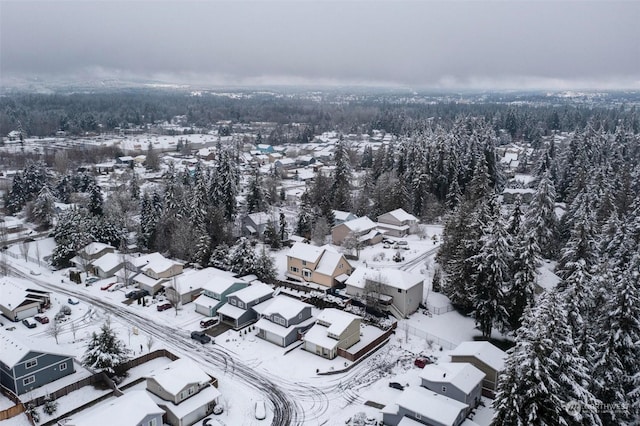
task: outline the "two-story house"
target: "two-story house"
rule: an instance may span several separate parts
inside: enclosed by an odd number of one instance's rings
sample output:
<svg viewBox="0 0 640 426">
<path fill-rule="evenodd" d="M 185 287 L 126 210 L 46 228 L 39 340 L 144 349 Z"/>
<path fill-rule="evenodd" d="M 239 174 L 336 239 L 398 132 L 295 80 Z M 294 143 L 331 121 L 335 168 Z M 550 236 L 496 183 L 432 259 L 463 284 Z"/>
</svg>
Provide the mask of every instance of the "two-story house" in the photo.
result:
<svg viewBox="0 0 640 426">
<path fill-rule="evenodd" d="M 141 289 L 148 291 L 150 295 L 154 295 L 163 288 L 164 284 L 169 281 L 172 277 L 179 275 L 183 272 L 183 264 L 166 258 L 159 253 L 155 252 L 139 257 L 129 257 L 130 261 L 138 272 L 131 280 Z"/>
<path fill-rule="evenodd" d="M 339 283 L 343 283 L 351 273 L 353 269 L 342 253 L 339 253 L 332 248 L 328 246 L 319 247 L 297 241 L 291 248 L 287 254 L 287 271 L 285 275 L 289 278 L 300 281 L 312 282 L 327 287 L 332 287 Z"/>
<path fill-rule="evenodd" d="M 50 298 L 49 293 L 42 290 L 38 290 L 36 286 L 22 279 L 11 277 L 2 277 L 0 280 L 0 313 L 3 314 L 12 321 L 18 321 L 35 315 L 50 303 Z"/>
<path fill-rule="evenodd" d="M 115 252 L 115 247 L 104 243 L 96 242 L 92 242 L 77 251 L 77 255 L 70 260 L 74 266 L 82 271 L 89 271 L 93 262 L 107 253 L 111 253 Z"/>
<path fill-rule="evenodd" d="M 69 355 L 58 354 L 49 352 L 32 347 L 21 341 L 14 335 L 10 335 L 4 330 L 0 328 L 0 383 L 16 394 L 20 395 L 64 377 L 75 372 L 73 358 Z"/>
<path fill-rule="evenodd" d="M 266 284 L 258 282 L 247 287 L 234 292 L 227 295 L 227 302 L 217 310 L 221 320 L 236 329 L 241 328 L 251 323 L 257 319 L 257 312 L 251 308 L 273 297 L 273 288 Z"/>
<path fill-rule="evenodd" d="M 505 367 L 506 353 L 489 342 L 485 341 L 464 341 L 449 353 L 452 362 L 458 362 L 469 363 L 485 373 L 485 377 L 483 381 L 483 387 L 492 390 L 496 389 L 499 376 Z"/>
<path fill-rule="evenodd" d="M 418 219 L 401 208 L 380 215 L 377 219 L 378 223 L 378 229 L 385 231 L 386 235 L 397 237 L 403 237 L 411 233 L 412 228 L 418 223 Z"/>
<path fill-rule="evenodd" d="M 285 347 L 298 340 L 300 334 L 313 325 L 312 310 L 312 306 L 301 301 L 285 295 L 279 295 L 268 301 L 253 308 L 258 311 L 260 318 L 255 325 L 258 330 L 257 336 L 263 339 L 283 347 Z"/>
<path fill-rule="evenodd" d="M 60 426 L 94 426 L 106 423 L 116 425 L 145 426 L 162 426 L 164 411 L 155 403 L 150 395 L 145 390 L 132 390 L 118 397 L 109 399 L 79 413 L 70 416 L 61 420 L 57 424 Z"/>
<path fill-rule="evenodd" d="M 97 259 L 93 261 L 92 266 L 92 271 L 94 275 L 101 278 L 105 278 L 112 277 L 123 267 L 124 261 L 123 255 L 119 253 L 115 252 L 108 252 L 103 255 Z"/>
<path fill-rule="evenodd" d="M 390 268 L 383 268 L 379 270 L 362 267 L 358 267 L 345 282 L 347 294 L 359 299 L 364 303 L 378 310 L 387 311 L 399 319 L 405 318 L 417 310 L 423 299 L 423 289 L 424 279 L 423 275 Z"/>
<path fill-rule="evenodd" d="M 262 212 L 256 212 L 246 215 L 242 220 L 242 234 L 245 236 L 250 236 L 258 238 L 262 237 L 268 225 L 272 222 L 277 222 L 274 216 L 268 213 Z"/>
<path fill-rule="evenodd" d="M 166 412 L 166 422 L 173 426 L 182 426 L 191 425 L 211 413 L 218 401 L 220 393 L 212 384 L 213 379 L 199 367 L 196 363 L 189 359 L 183 358 L 174 361 L 157 371 L 151 372 L 147 377 L 146 388 L 153 396 L 154 402 Z"/>
<path fill-rule="evenodd" d="M 219 308 L 226 303 L 228 294 L 235 292 L 248 286 L 248 283 L 239 279 L 233 277 L 225 271 L 219 271 L 225 275 L 220 274 L 215 278 L 205 282 L 201 285 L 202 289 L 202 293 L 194 301 L 196 312 L 206 316 L 212 317 L 216 315 Z"/>
<path fill-rule="evenodd" d="M 341 245 L 348 236 L 353 235 L 363 245 L 373 245 L 381 242 L 383 238 L 383 234 L 377 229 L 377 225 L 372 220 L 365 216 L 363 217 L 344 222 L 333 227 L 331 231 L 333 245 Z"/>
<path fill-rule="evenodd" d="M 315 325 L 308 330 L 304 336 L 304 349 L 308 351 L 329 359 L 335 358 L 338 354 L 338 349 L 347 349 L 352 346 L 360 340 L 360 331 L 361 317 L 333 308 L 323 309 L 316 319 Z"/>
<path fill-rule="evenodd" d="M 440 394 L 469 405 L 468 411 L 478 406 L 482 395 L 482 384 L 485 374 L 477 368 L 468 363 L 460 363 L 442 362 L 444 363 L 430 364 L 426 365 L 420 372 L 421 386 Z"/>
<path fill-rule="evenodd" d="M 383 417 L 383 424 L 388 426 L 409 425 L 450 426 L 458 426 L 465 420 L 468 409 L 468 405 L 453 399 L 434 392 L 420 386 L 414 387 L 413 386 L 403 390 L 400 396 L 396 399 L 395 403 L 389 404 L 382 409 Z"/>
</svg>

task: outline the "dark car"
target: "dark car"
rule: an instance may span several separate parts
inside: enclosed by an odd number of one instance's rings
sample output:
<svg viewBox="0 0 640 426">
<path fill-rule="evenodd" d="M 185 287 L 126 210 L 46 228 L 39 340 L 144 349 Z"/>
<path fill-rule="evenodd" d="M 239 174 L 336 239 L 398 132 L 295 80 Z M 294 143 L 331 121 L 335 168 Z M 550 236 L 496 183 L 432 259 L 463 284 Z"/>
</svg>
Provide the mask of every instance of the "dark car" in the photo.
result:
<svg viewBox="0 0 640 426">
<path fill-rule="evenodd" d="M 213 318 L 209 319 L 200 321 L 200 327 L 203 328 L 211 327 L 217 323 L 217 319 Z"/>
<path fill-rule="evenodd" d="M 36 327 L 37 325 L 37 323 L 30 318 L 26 318 L 22 320 L 22 323 L 27 327 L 31 329 Z"/>
<path fill-rule="evenodd" d="M 414 362 L 414 365 L 420 368 L 424 368 L 426 365 L 434 363 L 433 362 L 429 357 L 425 357 L 423 356 L 421 357 L 417 357 Z"/>
<path fill-rule="evenodd" d="M 404 390 L 404 386 L 397 382 L 390 382 L 389 385 L 389 387 L 400 390 Z"/>
<path fill-rule="evenodd" d="M 211 337 L 205 334 L 204 332 L 200 331 L 193 331 L 191 334 L 191 338 L 198 341 L 202 344 L 205 344 L 211 342 Z"/>
<path fill-rule="evenodd" d="M 49 323 L 49 318 L 46 316 L 34 316 L 34 319 L 42 324 L 46 324 Z"/>
<path fill-rule="evenodd" d="M 169 302 L 157 305 L 157 311 L 162 311 L 167 310 L 172 308 L 172 307 L 171 303 L 167 303 Z"/>
<path fill-rule="evenodd" d="M 125 295 L 127 299 L 132 299 L 136 300 L 149 295 L 149 292 L 146 290 L 133 290 Z"/>
</svg>

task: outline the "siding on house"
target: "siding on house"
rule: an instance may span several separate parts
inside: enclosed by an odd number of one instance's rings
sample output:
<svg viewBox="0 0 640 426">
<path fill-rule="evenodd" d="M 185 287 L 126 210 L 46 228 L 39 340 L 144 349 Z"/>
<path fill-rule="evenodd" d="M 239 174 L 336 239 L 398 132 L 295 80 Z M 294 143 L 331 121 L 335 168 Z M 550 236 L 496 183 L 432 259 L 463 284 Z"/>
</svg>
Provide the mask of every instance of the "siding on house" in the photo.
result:
<svg viewBox="0 0 640 426">
<path fill-rule="evenodd" d="M 34 389 L 52 382 L 75 372 L 75 368 L 73 360 L 70 356 L 30 351 L 16 364 L 12 367 L 0 362 L 0 377 L 2 384 L 18 395 L 26 393 Z"/>
</svg>

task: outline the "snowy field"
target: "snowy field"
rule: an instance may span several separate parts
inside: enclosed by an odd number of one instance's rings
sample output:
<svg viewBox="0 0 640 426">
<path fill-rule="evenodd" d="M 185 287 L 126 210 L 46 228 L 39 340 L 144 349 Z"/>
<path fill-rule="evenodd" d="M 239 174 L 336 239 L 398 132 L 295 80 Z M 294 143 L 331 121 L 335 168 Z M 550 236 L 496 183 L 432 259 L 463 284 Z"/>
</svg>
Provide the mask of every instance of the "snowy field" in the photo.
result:
<svg viewBox="0 0 640 426">
<path fill-rule="evenodd" d="M 416 312 L 409 320 L 400 321 L 388 344 L 355 366 L 341 357 L 328 361 L 293 345 L 285 349 L 256 337 L 255 329 L 247 333 L 230 330 L 216 337 L 211 348 L 180 344 L 180 339 L 159 337 L 157 329 L 182 337 L 187 343 L 190 331 L 199 329 L 200 316 L 191 303 L 178 310 L 156 311 L 156 301 L 148 305 L 124 304 L 126 288 L 111 292 L 99 289 L 105 284 L 111 282 L 113 278 L 99 281 L 88 287 L 71 283 L 68 278 L 68 271 L 50 271 L 35 261 L 25 262 L 18 247 L 10 247 L 10 251 L 19 258 L 8 257 L 11 266 L 45 287 L 57 289 L 52 296 L 52 307 L 46 314 L 51 318 L 70 297 L 81 300 L 78 305 L 71 305 L 72 312 L 56 342 L 43 324 L 31 330 L 18 323 L 8 324 L 16 328 L 8 332 L 47 351 L 72 354 L 81 359 L 92 332 L 97 330 L 108 319 L 134 357 L 163 347 L 181 357 L 190 357 L 199 363 L 205 370 L 218 379 L 224 413 L 213 418 L 229 425 L 258 424 L 252 415 L 255 401 L 266 398 L 264 390 L 240 380 L 234 369 L 241 364 L 264 376 L 295 400 L 305 414 L 305 424 L 343 424 L 356 413 L 363 412 L 369 417 L 382 420 L 380 410 L 364 404 L 370 401 L 382 405 L 393 403 L 400 391 L 388 387 L 389 381 L 418 386 L 418 368 L 412 365 L 416 355 L 428 355 L 446 362 L 448 350 L 462 341 L 471 340 L 480 334 L 475 328 L 474 321 L 453 311 L 439 315 Z M 430 292 L 433 255 L 424 256 L 438 246 L 441 227 L 427 227 L 422 238 L 414 235 L 406 238 L 410 250 L 404 250 L 405 261 L 397 264 L 389 259 L 395 249 L 385 249 L 380 245 L 363 249 L 359 260 L 354 264 L 372 267 L 397 267 L 425 275 L 425 297 L 429 305 L 447 307 L 449 302 L 444 295 Z M 86 402 L 87 398 L 98 397 L 101 393 L 88 387 L 59 400 L 60 406 L 57 416 Z M 126 384 L 169 362 L 163 358 L 131 370 Z M 225 352 L 233 362 L 223 368 L 210 361 L 212 347 Z M 39 259 L 44 258 L 55 247 L 51 238 L 37 241 Z M 491 414 L 490 408 L 479 408 L 475 421 L 482 425 L 488 424 Z M 273 253 L 278 269 L 285 270 L 287 249 Z M 46 393 L 73 380 L 64 380 L 33 392 L 33 396 Z M 24 415 L 2 422 L 8 426 L 25 424 Z M 319 375 L 318 372 L 335 372 L 350 367 L 348 371 L 330 375 Z M 94 299 L 105 305 L 99 307 L 84 302 Z M 73 378 L 89 374 L 79 367 Z M 259 424 L 267 424 L 274 418 L 270 409 L 266 420 Z M 0 407 L 11 406 L 10 402 L 1 397 Z M 494 332 L 494 337 L 503 337 Z"/>
</svg>

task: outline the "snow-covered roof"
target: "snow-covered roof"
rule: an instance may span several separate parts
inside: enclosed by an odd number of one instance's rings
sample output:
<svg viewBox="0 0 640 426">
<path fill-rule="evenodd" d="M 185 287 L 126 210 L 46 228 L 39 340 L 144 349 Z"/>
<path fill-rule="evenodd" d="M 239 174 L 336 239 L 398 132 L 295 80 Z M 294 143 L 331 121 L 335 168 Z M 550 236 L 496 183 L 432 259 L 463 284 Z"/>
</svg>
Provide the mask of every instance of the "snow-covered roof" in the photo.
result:
<svg viewBox="0 0 640 426">
<path fill-rule="evenodd" d="M 153 399 L 157 401 L 169 410 L 178 418 L 183 419 L 188 415 L 194 412 L 200 408 L 207 405 L 218 398 L 221 394 L 220 391 L 213 386 L 207 386 L 194 395 L 182 401 L 176 405 L 169 401 L 165 401 L 154 395 L 151 395 Z"/>
<path fill-rule="evenodd" d="M 82 252 L 90 256 L 92 256 L 102 251 L 102 250 L 109 249 L 115 250 L 116 249 L 112 246 L 104 243 L 97 242 L 93 242 L 88 244 L 88 245 L 81 249 L 81 253 Z"/>
<path fill-rule="evenodd" d="M 373 238 L 377 235 L 385 232 L 381 232 L 376 229 L 372 229 L 367 233 L 363 235 L 358 238 L 359 241 L 364 242 L 369 240 Z"/>
<path fill-rule="evenodd" d="M 260 298 L 264 297 L 273 293 L 273 288 L 267 284 L 261 283 L 256 283 L 249 286 L 229 294 L 227 297 L 234 296 L 245 303 L 249 303 Z"/>
<path fill-rule="evenodd" d="M 27 355 L 30 350 L 28 346 L 19 341 L 12 336 L 10 336 L 2 329 L 0 329 L 0 362 L 11 368 L 23 359 Z"/>
<path fill-rule="evenodd" d="M 362 267 L 358 267 L 346 281 L 346 284 L 358 288 L 365 288 L 366 280 L 383 283 L 391 287 L 406 290 L 423 283 L 424 279 L 423 275 L 404 271 L 398 269 L 388 268 L 383 268 L 379 270 Z"/>
<path fill-rule="evenodd" d="M 11 310 L 12 310 L 19 306 L 27 300 L 29 300 L 29 294 L 27 290 L 30 289 L 41 291 L 45 291 L 45 290 L 36 285 L 20 279 L 5 277 L 0 278 L 0 293 L 2 296 L 0 299 L 0 304 Z"/>
<path fill-rule="evenodd" d="M 202 306 L 207 308 L 210 309 L 216 306 L 220 303 L 221 303 L 219 300 L 212 298 L 204 294 L 202 294 L 192 301 L 197 306 Z"/>
<path fill-rule="evenodd" d="M 355 216 L 353 213 L 344 211 L 337 210 L 333 210 L 334 218 L 339 221 L 343 221 L 343 222 L 350 218 L 348 217 L 350 216 Z"/>
<path fill-rule="evenodd" d="M 228 290 L 232 286 L 237 283 L 242 283 L 246 285 L 249 284 L 237 278 L 233 278 L 231 273 L 227 273 L 227 276 L 222 275 L 218 275 L 214 278 L 202 283 L 201 288 L 204 290 L 210 291 L 214 293 L 221 294 Z"/>
<path fill-rule="evenodd" d="M 355 232 L 359 232 L 368 231 L 375 228 L 376 224 L 372 220 L 365 216 L 360 218 L 355 219 L 345 222 L 340 225 L 345 225 L 349 229 Z"/>
<path fill-rule="evenodd" d="M 105 423 L 106 418 L 110 424 L 119 425 L 137 425 L 143 420 L 145 416 L 155 414 L 164 414 L 164 411 L 158 406 L 147 392 L 143 390 L 132 390 L 117 398 L 111 398 L 106 401 L 77 414 L 73 414 L 65 424 L 68 426 L 93 426 Z"/>
<path fill-rule="evenodd" d="M 307 262 L 316 263 L 322 255 L 325 250 L 323 248 L 299 242 L 296 242 L 287 253 L 287 256 L 302 260 Z"/>
<path fill-rule="evenodd" d="M 391 211 L 387 213 L 397 219 L 397 220 L 402 222 L 407 221 L 417 221 L 417 218 L 413 215 L 410 214 L 403 209 L 402 208 L 398 208 L 398 209 Z"/>
<path fill-rule="evenodd" d="M 178 286 L 178 290 L 184 293 L 191 291 L 192 289 L 203 288 L 211 289 L 210 287 L 222 289 L 214 292 L 220 293 L 230 286 L 234 282 L 239 281 L 237 279 L 230 283 L 229 281 L 232 274 L 212 267 L 208 267 L 200 270 L 190 269 L 185 270 L 182 274 L 177 275 L 175 279 Z M 216 285 L 219 281 L 223 284 L 219 286 Z"/>
<path fill-rule="evenodd" d="M 138 257 L 132 257 L 131 260 L 135 266 L 143 269 L 143 271 L 149 270 L 149 269 L 155 272 L 161 272 L 165 271 L 170 268 L 174 265 L 181 265 L 181 263 L 168 259 L 161 255 L 160 253 L 155 252 L 149 254 Z"/>
<path fill-rule="evenodd" d="M 167 281 L 167 279 L 163 278 L 159 279 L 155 279 L 147 276 L 143 274 L 137 274 L 132 279 L 132 281 L 137 282 L 137 283 L 151 287 L 155 287 L 156 285 L 161 283 L 165 281 Z"/>
<path fill-rule="evenodd" d="M 431 420 L 435 423 L 449 425 L 453 425 L 462 411 L 467 409 L 468 405 L 453 399 L 434 392 L 419 386 L 411 386 L 403 391 L 396 401 L 396 404 L 412 412 L 418 413 L 423 417 Z"/>
<path fill-rule="evenodd" d="M 193 361 L 187 358 L 180 358 L 168 364 L 158 371 L 152 371 L 146 378 L 152 378 L 164 389 L 173 395 L 175 395 L 187 386 L 194 383 L 203 384 L 211 381 L 211 377 L 206 373 Z"/>
<path fill-rule="evenodd" d="M 92 262 L 92 265 L 99 268 L 104 271 L 109 271 L 116 267 L 122 263 L 122 259 L 120 254 L 116 253 L 107 253 Z"/>
<path fill-rule="evenodd" d="M 278 314 L 287 319 L 290 319 L 294 317 L 307 307 L 311 307 L 312 306 L 301 301 L 285 295 L 279 295 L 265 302 L 266 306 L 261 313 L 264 315 Z"/>
<path fill-rule="evenodd" d="M 239 319 L 242 315 L 246 313 L 245 309 L 238 308 L 237 306 L 234 306 L 227 302 L 223 306 L 218 309 L 218 314 L 226 316 L 235 319 Z"/>
<path fill-rule="evenodd" d="M 270 214 L 263 212 L 255 212 L 257 213 L 252 213 L 247 215 L 247 217 L 251 219 L 251 221 L 257 225 L 270 223 L 272 221 L 272 217 Z"/>
<path fill-rule="evenodd" d="M 481 383 L 485 376 L 483 372 L 469 363 L 462 362 L 460 363 L 444 362 L 442 363 L 426 365 L 420 372 L 420 377 L 428 381 L 436 383 L 449 383 L 467 394 L 471 393 L 476 386 Z"/>
<path fill-rule="evenodd" d="M 468 341 L 460 344 L 448 354 L 451 356 L 471 356 L 476 358 L 496 371 L 502 371 L 504 368 L 506 353 L 489 342 L 472 341 Z"/>
<path fill-rule="evenodd" d="M 334 349 L 338 345 L 339 341 L 335 339 L 328 336 L 328 328 L 320 324 L 315 323 L 305 334 L 304 337 L 304 341 L 308 342 L 320 347 L 330 349 Z"/>
<path fill-rule="evenodd" d="M 333 308 L 324 309 L 318 316 L 316 320 L 330 324 L 327 330 L 330 334 L 338 335 L 342 334 L 344 331 L 354 320 L 361 319 L 359 316 Z"/>
<path fill-rule="evenodd" d="M 330 250 L 325 250 L 315 270 L 315 272 L 325 275 L 331 276 L 343 258 L 343 255 L 334 251 Z M 343 263 L 347 263 L 345 259 Z"/>
</svg>

